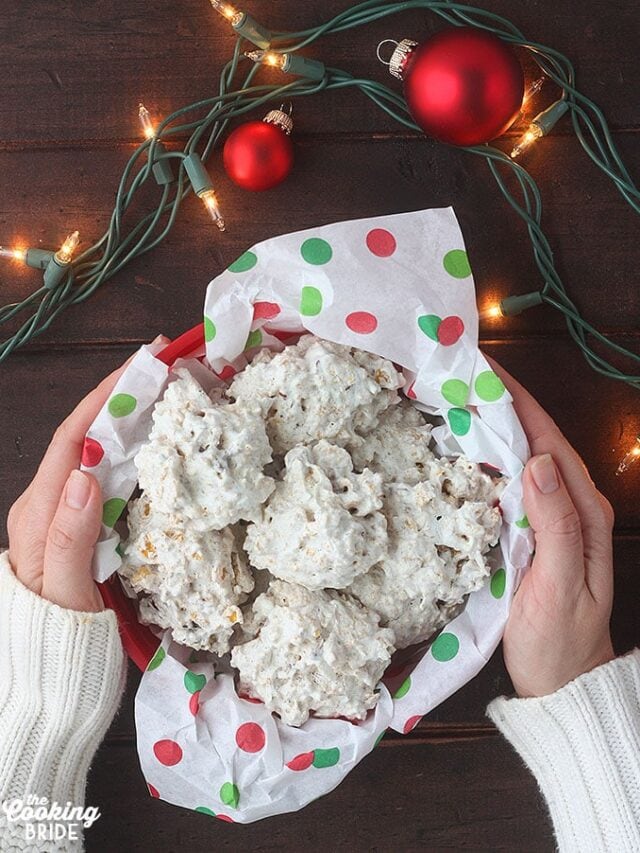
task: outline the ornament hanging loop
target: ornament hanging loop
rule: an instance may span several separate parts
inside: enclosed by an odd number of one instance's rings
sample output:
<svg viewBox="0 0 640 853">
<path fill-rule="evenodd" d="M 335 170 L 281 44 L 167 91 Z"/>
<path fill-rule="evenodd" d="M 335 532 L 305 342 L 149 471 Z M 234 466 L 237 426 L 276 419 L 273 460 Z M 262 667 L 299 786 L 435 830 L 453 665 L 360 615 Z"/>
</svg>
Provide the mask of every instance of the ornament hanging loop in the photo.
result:
<svg viewBox="0 0 640 853">
<path fill-rule="evenodd" d="M 388 60 L 383 59 L 381 55 L 381 48 L 385 45 L 389 44 L 393 45 L 393 50 L 390 56 L 392 55 L 395 50 L 398 46 L 399 42 L 394 39 L 383 39 L 377 46 L 376 55 L 380 63 L 388 67 L 390 64 L 390 59 Z"/>
</svg>

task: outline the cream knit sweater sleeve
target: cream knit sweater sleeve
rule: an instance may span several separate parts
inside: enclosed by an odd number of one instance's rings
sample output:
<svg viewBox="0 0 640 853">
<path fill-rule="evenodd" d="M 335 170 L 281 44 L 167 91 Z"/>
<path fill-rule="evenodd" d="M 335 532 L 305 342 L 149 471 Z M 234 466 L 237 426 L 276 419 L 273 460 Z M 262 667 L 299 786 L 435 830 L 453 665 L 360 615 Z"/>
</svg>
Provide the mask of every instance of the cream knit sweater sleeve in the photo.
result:
<svg viewBox="0 0 640 853">
<path fill-rule="evenodd" d="M 640 849 L 640 649 L 584 674 L 554 693 L 540 698 L 497 698 L 487 708 L 488 715 L 517 751 L 535 777 L 548 804 L 559 849 L 568 853 L 638 853 Z"/>
<path fill-rule="evenodd" d="M 5 806 L 18 799 L 28 802 L 30 797 L 46 798 L 50 804 L 83 806 L 87 773 L 92 759 L 118 707 L 125 682 L 125 660 L 114 612 L 86 613 L 66 610 L 39 597 L 22 585 L 15 577 L 6 554 L 0 554 L 0 803 L 6 804 L 0 811 L 0 852 L 7 853 L 22 851 L 73 851 L 82 849 L 82 841 L 32 839 L 37 821 L 14 820 Z M 82 835 L 81 828 L 76 825 L 71 833 Z"/>
</svg>

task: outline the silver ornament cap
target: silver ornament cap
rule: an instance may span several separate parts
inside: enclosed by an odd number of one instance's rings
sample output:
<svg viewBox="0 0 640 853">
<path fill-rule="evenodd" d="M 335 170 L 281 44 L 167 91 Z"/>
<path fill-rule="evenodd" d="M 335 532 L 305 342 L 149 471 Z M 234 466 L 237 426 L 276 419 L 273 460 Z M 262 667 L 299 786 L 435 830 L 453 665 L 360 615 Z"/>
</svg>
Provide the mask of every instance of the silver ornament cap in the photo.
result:
<svg viewBox="0 0 640 853">
<path fill-rule="evenodd" d="M 267 113 L 263 120 L 265 123 L 272 124 L 278 127 L 287 135 L 291 134 L 293 127 L 293 121 L 291 116 L 280 109 L 274 109 Z"/>
<path fill-rule="evenodd" d="M 404 70 L 408 59 L 411 54 L 418 45 L 416 41 L 409 39 L 404 39 L 397 43 L 396 47 L 392 54 L 388 65 L 390 74 L 398 79 L 403 80 L 404 76 Z"/>
</svg>

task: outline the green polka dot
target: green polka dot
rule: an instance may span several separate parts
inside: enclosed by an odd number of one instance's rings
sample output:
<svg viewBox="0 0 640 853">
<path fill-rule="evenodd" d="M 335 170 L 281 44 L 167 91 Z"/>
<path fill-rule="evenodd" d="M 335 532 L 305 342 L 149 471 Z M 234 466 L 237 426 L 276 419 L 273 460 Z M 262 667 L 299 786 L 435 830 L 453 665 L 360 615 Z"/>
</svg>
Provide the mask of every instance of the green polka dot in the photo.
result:
<svg viewBox="0 0 640 853">
<path fill-rule="evenodd" d="M 492 370 L 488 370 L 481 373 L 476 377 L 475 384 L 475 390 L 478 396 L 483 400 L 490 402 L 496 401 L 504 394 L 505 386 L 498 376 Z"/>
<path fill-rule="evenodd" d="M 103 511 L 102 520 L 106 527 L 113 527 L 126 506 L 126 501 L 121 498 L 114 497 L 106 501 L 103 505 Z"/>
<path fill-rule="evenodd" d="M 438 340 L 437 333 L 442 319 L 436 315 L 422 315 L 417 320 L 420 330 L 428 337 L 437 342 Z"/>
<path fill-rule="evenodd" d="M 395 693 L 394 696 L 395 699 L 399 699 L 405 696 L 409 692 L 411 685 L 411 678 L 407 677 L 402 683 Z"/>
<path fill-rule="evenodd" d="M 379 744 L 383 738 L 386 733 L 386 729 L 377 737 L 373 748 L 376 748 Z"/>
<path fill-rule="evenodd" d="M 336 746 L 335 748 L 323 749 L 318 749 L 314 750 L 313 766 L 317 768 L 327 768 L 336 765 L 340 758 L 340 751 Z"/>
<path fill-rule="evenodd" d="M 459 640 L 455 634 L 448 632 L 440 634 L 436 639 L 431 647 L 431 652 L 434 658 L 440 662 L 446 662 L 453 659 L 457 654 L 459 650 Z"/>
<path fill-rule="evenodd" d="M 204 333 L 205 341 L 209 342 L 213 341 L 216 336 L 217 332 L 216 326 L 212 320 L 208 316 L 204 316 Z"/>
<path fill-rule="evenodd" d="M 262 333 L 260 329 L 250 332 L 248 337 L 244 349 L 247 350 L 261 345 L 262 341 Z"/>
<path fill-rule="evenodd" d="M 471 423 L 471 414 L 468 410 L 460 408 L 453 408 L 448 411 L 447 416 L 452 433 L 461 436 L 466 435 L 469 431 Z"/>
<path fill-rule="evenodd" d="M 522 529 L 527 529 L 530 525 L 527 515 L 524 515 L 523 517 L 515 522 L 516 526 Z"/>
<path fill-rule="evenodd" d="M 453 277 L 458 278 L 466 278 L 471 274 L 471 270 L 466 252 L 460 249 L 455 249 L 446 253 L 443 259 L 443 264 L 447 273 Z"/>
<path fill-rule="evenodd" d="M 500 599 L 504 595 L 506 584 L 506 573 L 504 568 L 499 568 L 493 575 L 491 579 L 490 586 L 491 593 L 495 599 Z"/>
<path fill-rule="evenodd" d="M 317 288 L 310 286 L 304 286 L 301 291 L 300 307 L 299 310 L 301 315 L 306 316 L 316 316 L 322 311 L 323 303 L 322 293 Z"/>
<path fill-rule="evenodd" d="M 199 662 L 199 657 L 196 651 L 192 650 L 190 653 L 188 660 L 189 663 L 195 663 Z"/>
<path fill-rule="evenodd" d="M 166 657 L 166 653 L 164 647 L 159 647 L 156 651 L 152 658 L 147 667 L 147 671 L 151 671 L 159 667 Z"/>
<path fill-rule="evenodd" d="M 187 691 L 192 694 L 202 690 L 206 683 L 206 677 L 202 674 L 198 674 L 191 671 L 187 670 L 184 676 L 184 685 Z"/>
<path fill-rule="evenodd" d="M 469 392 L 469 386 L 463 380 L 457 379 L 449 379 L 444 382 L 441 387 L 441 394 L 448 402 L 455 406 L 465 406 Z"/>
<path fill-rule="evenodd" d="M 122 542 L 120 542 L 116 545 L 115 550 L 116 554 L 122 559 L 124 558 L 125 554 L 124 546 Z"/>
<path fill-rule="evenodd" d="M 248 251 L 243 254 L 230 265 L 228 269 L 231 272 L 238 273 L 245 272 L 253 268 L 257 262 L 257 257 L 255 253 L 250 251 Z"/>
<path fill-rule="evenodd" d="M 238 787 L 234 784 L 230 782 L 226 782 L 221 786 L 220 793 L 220 798 L 223 803 L 234 808 L 237 808 L 239 803 L 240 795 Z"/>
<path fill-rule="evenodd" d="M 332 257 L 332 248 L 326 240 L 319 238 L 309 238 L 302 243 L 300 250 L 303 258 L 307 263 L 315 265 L 323 265 L 330 261 Z"/>
<path fill-rule="evenodd" d="M 117 418 L 123 417 L 129 415 L 136 409 L 137 401 L 135 397 L 126 393 L 118 393 L 109 400 L 108 406 L 108 410 L 112 417 Z"/>
<path fill-rule="evenodd" d="M 195 807 L 195 811 L 204 814 L 214 817 L 216 817 L 216 815 L 214 811 L 207 807 L 201 806 Z"/>
</svg>

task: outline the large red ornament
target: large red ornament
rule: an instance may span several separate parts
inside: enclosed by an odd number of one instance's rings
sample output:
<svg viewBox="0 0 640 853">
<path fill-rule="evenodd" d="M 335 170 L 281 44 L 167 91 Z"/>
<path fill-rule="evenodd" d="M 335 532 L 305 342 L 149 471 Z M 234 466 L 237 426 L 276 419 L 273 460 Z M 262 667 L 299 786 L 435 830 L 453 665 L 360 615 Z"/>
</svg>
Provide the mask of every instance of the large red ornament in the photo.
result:
<svg viewBox="0 0 640 853">
<path fill-rule="evenodd" d="M 440 32 L 421 45 L 409 40 L 398 43 L 390 62 L 390 72 L 403 80 L 406 100 L 415 122 L 428 134 L 441 141 L 460 146 L 476 145 L 490 141 L 503 133 L 519 114 L 524 96 L 524 77 L 522 68 L 511 47 L 492 34 L 471 28 L 454 28 Z"/>
<path fill-rule="evenodd" d="M 245 189 L 255 191 L 267 190 L 282 182 L 289 174 L 293 165 L 293 146 L 289 135 L 293 125 L 292 118 L 281 110 L 273 110 L 261 121 L 251 121 L 235 129 L 226 140 L 223 152 L 223 161 L 226 172 L 235 183 Z"/>
</svg>

